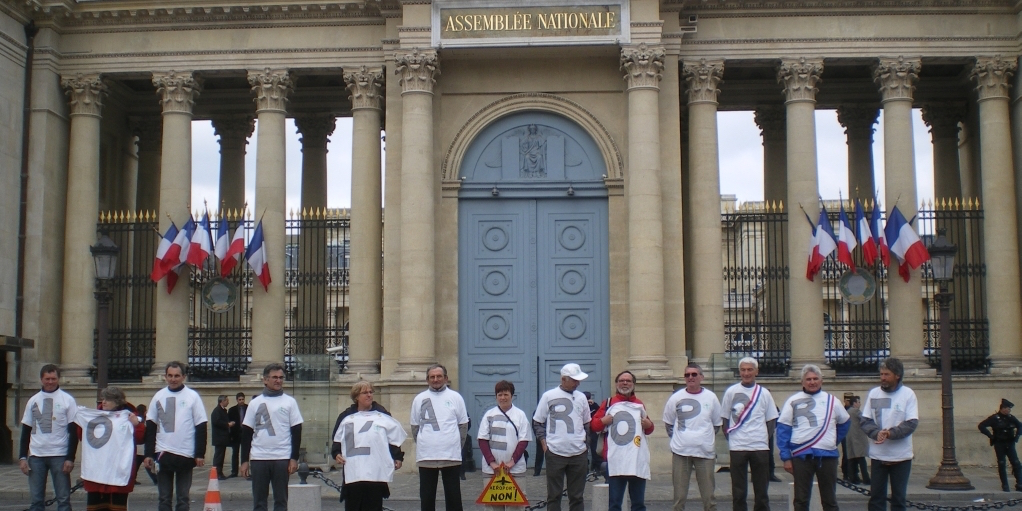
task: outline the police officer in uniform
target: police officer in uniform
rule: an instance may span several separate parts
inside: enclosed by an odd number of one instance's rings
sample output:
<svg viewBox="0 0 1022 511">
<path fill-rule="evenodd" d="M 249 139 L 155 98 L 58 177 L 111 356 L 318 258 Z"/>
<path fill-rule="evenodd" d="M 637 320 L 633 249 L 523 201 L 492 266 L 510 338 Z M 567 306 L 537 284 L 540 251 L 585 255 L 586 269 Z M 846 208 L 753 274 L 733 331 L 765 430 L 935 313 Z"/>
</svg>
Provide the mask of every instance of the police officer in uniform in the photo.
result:
<svg viewBox="0 0 1022 511">
<path fill-rule="evenodd" d="M 1010 491 L 1005 463 L 1005 456 L 1010 461 L 1016 482 L 1015 490 L 1022 491 L 1022 466 L 1017 455 L 1015 445 L 1022 433 L 1022 423 L 1010 413 L 1014 405 L 1006 399 L 1002 399 L 1000 404 L 999 411 L 987 418 L 978 425 L 979 431 L 990 439 L 990 443 L 994 448 L 998 464 L 998 470 L 1002 486 L 1002 490 L 1006 492 Z"/>
</svg>

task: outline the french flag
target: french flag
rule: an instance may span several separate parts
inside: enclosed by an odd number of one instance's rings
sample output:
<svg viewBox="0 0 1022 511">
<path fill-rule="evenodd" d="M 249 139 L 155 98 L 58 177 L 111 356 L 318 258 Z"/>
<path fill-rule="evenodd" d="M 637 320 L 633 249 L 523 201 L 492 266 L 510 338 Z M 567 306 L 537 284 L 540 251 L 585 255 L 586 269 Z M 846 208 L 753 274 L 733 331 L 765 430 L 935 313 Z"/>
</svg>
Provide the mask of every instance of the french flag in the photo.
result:
<svg viewBox="0 0 1022 511">
<path fill-rule="evenodd" d="M 859 242 L 862 248 L 863 257 L 867 264 L 872 264 L 878 256 L 878 249 L 870 225 L 865 216 L 863 207 L 860 200 L 856 199 L 855 211 L 857 232 Z"/>
<path fill-rule="evenodd" d="M 150 277 L 153 282 L 157 282 L 167 275 L 168 270 L 164 266 L 163 262 L 177 235 L 178 229 L 176 225 L 173 221 L 163 236 L 159 244 L 154 258 L 152 271 Z"/>
<path fill-rule="evenodd" d="M 880 229 L 880 220 L 882 209 L 879 202 L 874 197 L 874 205 L 870 221 L 870 227 L 873 234 L 877 236 L 876 243 L 879 256 L 884 267 L 890 267 L 890 258 L 889 247 L 884 229 Z"/>
<path fill-rule="evenodd" d="M 217 259 L 223 260 L 226 256 L 230 243 L 228 223 L 222 214 L 218 222 L 218 227 L 216 237 L 214 244 L 214 253 Z"/>
<path fill-rule="evenodd" d="M 848 267 L 851 271 L 855 272 L 855 264 L 852 256 L 852 252 L 857 245 L 856 237 L 850 223 L 842 202 L 839 215 L 839 231 L 837 235 L 837 259 Z"/>
<path fill-rule="evenodd" d="M 930 255 L 916 232 L 895 205 L 885 227 L 885 233 L 890 245 L 890 251 L 895 257 L 899 264 L 899 273 L 906 283 L 910 281 L 910 269 L 916 269 L 926 261 L 930 259 Z"/>
<path fill-rule="evenodd" d="M 837 244 L 835 240 L 833 230 L 829 221 L 825 208 L 821 207 L 819 219 L 817 224 L 813 228 L 809 251 L 806 276 L 810 281 L 814 280 L 815 276 L 822 268 L 824 260 L 837 249 Z M 807 219 L 812 224 L 807 215 Z"/>
<path fill-rule="evenodd" d="M 206 212 L 201 220 L 197 225 L 192 235 L 186 259 L 188 264 L 197 267 L 201 267 L 212 251 L 211 231 L 208 212 Z"/>
<path fill-rule="evenodd" d="M 172 244 L 168 249 L 162 261 L 165 272 L 169 272 L 186 263 L 190 245 L 190 240 L 195 229 L 195 224 L 194 219 L 190 216 L 188 221 L 177 233 Z"/>
<path fill-rule="evenodd" d="M 264 291 L 268 291 L 268 286 L 271 282 L 271 278 L 267 260 L 266 247 L 263 232 L 262 222 L 260 220 L 255 230 L 245 255 L 248 263 L 264 287 Z"/>
<path fill-rule="evenodd" d="M 170 294 L 172 293 L 179 279 L 181 272 L 185 265 L 179 265 L 175 268 L 167 272 L 167 293 Z"/>
<path fill-rule="evenodd" d="M 221 262 L 221 276 L 226 278 L 240 260 L 241 255 L 245 253 L 245 227 L 243 221 L 237 228 L 233 237 L 221 257 L 219 250 L 219 241 L 217 255 Z"/>
</svg>

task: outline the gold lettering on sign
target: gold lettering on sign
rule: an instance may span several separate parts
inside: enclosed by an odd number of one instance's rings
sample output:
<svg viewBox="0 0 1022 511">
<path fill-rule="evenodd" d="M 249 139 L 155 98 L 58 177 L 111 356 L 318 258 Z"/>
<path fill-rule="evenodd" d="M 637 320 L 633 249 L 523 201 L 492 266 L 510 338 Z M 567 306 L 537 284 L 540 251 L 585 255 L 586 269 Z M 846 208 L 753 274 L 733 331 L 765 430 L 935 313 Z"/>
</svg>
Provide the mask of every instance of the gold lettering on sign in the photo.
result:
<svg viewBox="0 0 1022 511">
<path fill-rule="evenodd" d="M 484 8 L 441 9 L 441 36 L 448 39 L 502 37 L 559 37 L 617 35 L 621 33 L 619 5 L 606 5 L 604 6 L 546 7 L 512 11 L 500 9 Z"/>
</svg>

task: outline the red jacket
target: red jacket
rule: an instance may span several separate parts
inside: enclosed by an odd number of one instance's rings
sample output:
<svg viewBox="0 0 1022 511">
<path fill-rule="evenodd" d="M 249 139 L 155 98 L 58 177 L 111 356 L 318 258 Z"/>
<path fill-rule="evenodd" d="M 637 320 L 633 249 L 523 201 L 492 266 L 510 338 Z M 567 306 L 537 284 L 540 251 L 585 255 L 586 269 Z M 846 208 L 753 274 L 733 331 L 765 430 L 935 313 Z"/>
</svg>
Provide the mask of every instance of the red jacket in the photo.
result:
<svg viewBox="0 0 1022 511">
<path fill-rule="evenodd" d="M 645 406 L 640 399 L 636 397 L 634 393 L 627 397 L 617 393 L 608 401 L 604 401 L 593 416 L 590 424 L 593 432 L 600 433 L 604 431 L 605 427 L 601 420 L 605 415 L 608 408 L 619 402 L 629 402 Z M 651 419 L 651 424 L 648 428 L 644 428 L 643 432 L 647 436 L 651 435 L 654 430 L 654 425 Z M 608 438 L 604 435 L 603 458 L 606 460 L 608 450 L 607 445 Z"/>
<path fill-rule="evenodd" d="M 125 486 L 115 486 L 97 483 L 87 480 L 83 480 L 84 489 L 88 492 L 93 493 L 110 493 L 127 494 L 133 491 L 138 469 L 138 464 L 136 463 L 129 478 L 129 483 Z M 141 420 L 135 427 L 134 436 L 134 444 L 131 448 L 132 452 L 135 453 L 135 445 L 143 445 L 145 438 L 145 421 Z M 134 405 L 128 404 L 120 409 L 127 409 L 135 413 L 136 411 Z M 76 428 L 79 439 L 82 439 L 82 428 Z"/>
</svg>

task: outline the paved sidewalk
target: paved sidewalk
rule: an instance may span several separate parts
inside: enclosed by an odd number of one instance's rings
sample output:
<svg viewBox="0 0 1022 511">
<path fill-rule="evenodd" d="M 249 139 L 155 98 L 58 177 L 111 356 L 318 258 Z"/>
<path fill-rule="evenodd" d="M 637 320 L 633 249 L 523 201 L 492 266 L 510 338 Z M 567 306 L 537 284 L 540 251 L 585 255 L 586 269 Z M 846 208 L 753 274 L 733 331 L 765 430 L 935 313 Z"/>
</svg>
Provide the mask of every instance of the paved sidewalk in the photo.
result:
<svg viewBox="0 0 1022 511">
<path fill-rule="evenodd" d="M 967 467 L 962 470 L 976 488 L 970 491 L 953 492 L 926 489 L 927 482 L 936 472 L 936 466 L 914 466 L 908 493 L 909 500 L 934 504 L 961 504 L 983 499 L 987 502 L 1022 498 L 1022 492 L 1002 493 L 995 467 Z M 27 479 L 16 465 L 0 465 L 0 501 L 7 505 L 23 502 L 26 509 L 29 503 Z M 404 468 L 395 475 L 395 482 L 391 485 L 392 501 L 418 501 L 418 477 L 414 469 Z M 674 500 L 670 474 L 655 474 L 647 487 L 646 502 L 669 502 Z M 251 500 L 251 483 L 240 477 L 220 482 L 221 499 L 225 501 Z M 545 498 L 545 477 L 534 477 L 531 470 L 516 479 L 532 505 Z M 481 472 L 467 474 L 467 480 L 462 482 L 463 499 L 467 508 L 478 507 L 474 503 L 487 480 Z M 787 509 L 786 503 L 791 476 L 778 467 L 778 475 L 784 482 L 770 484 L 770 500 L 780 505 L 772 506 L 779 510 Z M 195 470 L 191 500 L 201 509 L 209 474 L 209 466 Z M 839 501 L 855 509 L 865 509 L 866 497 L 839 486 L 838 491 Z M 730 498 L 730 474 L 721 471 L 716 477 L 716 491 L 718 502 Z M 144 472 L 139 477 L 140 485 L 136 485 L 133 495 L 156 498 L 157 490 Z M 337 492 L 311 476 L 308 482 L 322 486 L 323 500 L 336 502 Z M 690 504 L 699 507 L 698 491 L 693 480 L 689 493 Z M 327 477 L 339 481 L 339 472 L 326 472 Z M 73 502 L 85 502 L 78 491 L 73 497 Z M 298 484 L 299 478 L 295 474 L 291 479 L 291 484 Z M 591 494 L 591 485 L 587 485 L 587 500 Z M 337 505 L 324 505 L 325 509 L 335 509 Z M 78 480 L 77 467 L 71 478 Z"/>
</svg>

